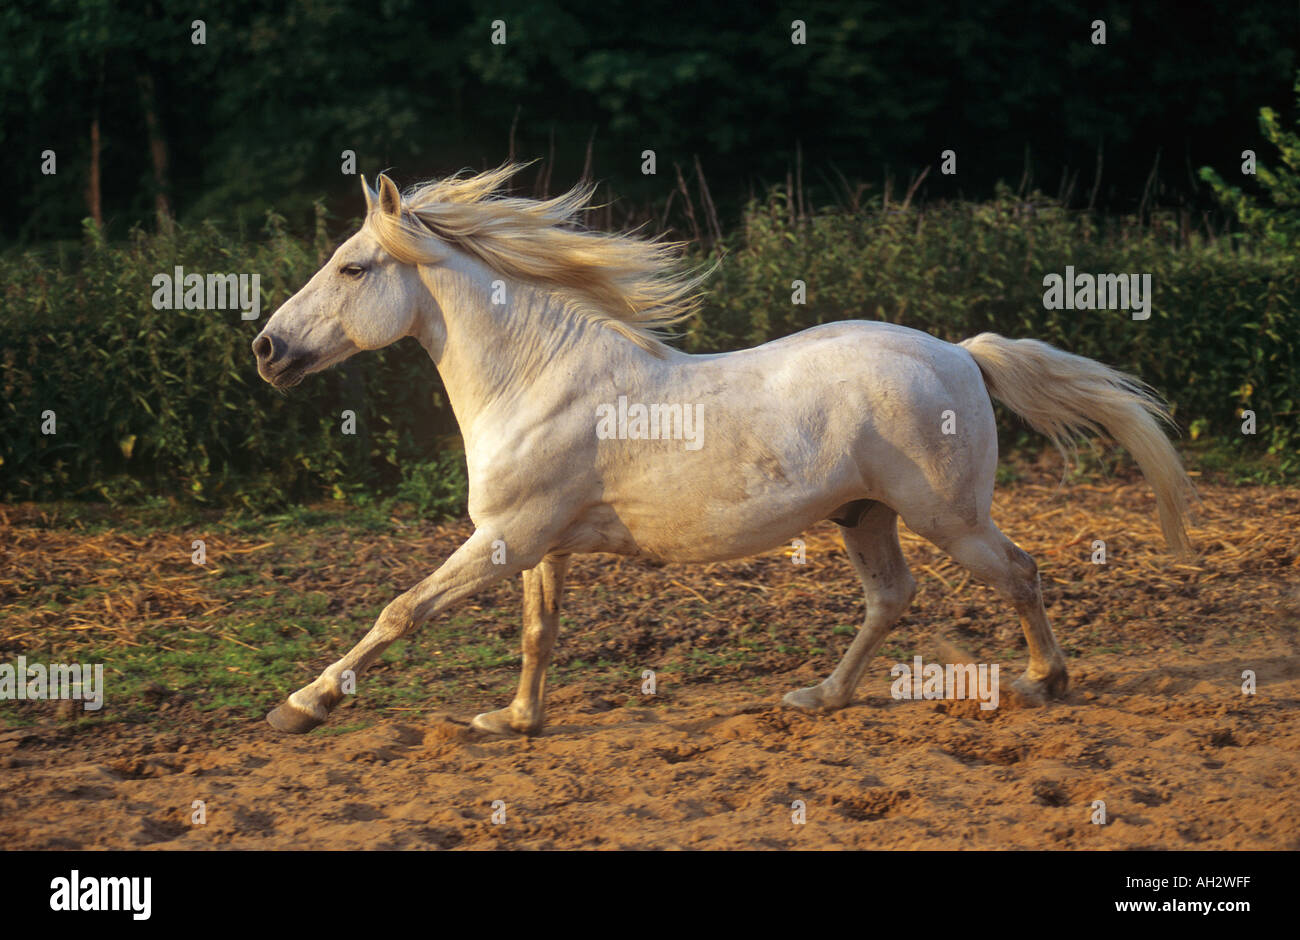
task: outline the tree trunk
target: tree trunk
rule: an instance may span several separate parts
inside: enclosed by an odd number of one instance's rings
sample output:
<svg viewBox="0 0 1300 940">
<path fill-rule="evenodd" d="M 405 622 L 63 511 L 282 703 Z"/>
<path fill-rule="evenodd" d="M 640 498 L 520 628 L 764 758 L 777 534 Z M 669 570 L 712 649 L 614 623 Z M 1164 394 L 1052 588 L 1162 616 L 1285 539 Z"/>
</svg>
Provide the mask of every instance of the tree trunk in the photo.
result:
<svg viewBox="0 0 1300 940">
<path fill-rule="evenodd" d="M 97 227 L 102 229 L 103 223 L 101 175 L 101 149 L 100 124 L 104 79 L 104 62 L 102 54 L 97 62 L 96 79 L 92 109 L 93 116 L 90 128 L 90 167 L 86 193 L 87 210 Z"/>
<path fill-rule="evenodd" d="M 88 212 L 98 227 L 102 228 L 103 224 L 100 171 L 100 125 L 99 114 L 96 113 L 91 123 L 90 133 L 91 143 L 91 156 L 89 177 L 86 195 Z"/>
<path fill-rule="evenodd" d="M 155 84 L 152 75 L 146 72 L 137 76 L 149 141 L 155 188 L 155 208 L 158 230 L 169 234 L 173 227 L 173 219 L 169 196 L 168 162 L 169 152 L 157 108 Z"/>
</svg>

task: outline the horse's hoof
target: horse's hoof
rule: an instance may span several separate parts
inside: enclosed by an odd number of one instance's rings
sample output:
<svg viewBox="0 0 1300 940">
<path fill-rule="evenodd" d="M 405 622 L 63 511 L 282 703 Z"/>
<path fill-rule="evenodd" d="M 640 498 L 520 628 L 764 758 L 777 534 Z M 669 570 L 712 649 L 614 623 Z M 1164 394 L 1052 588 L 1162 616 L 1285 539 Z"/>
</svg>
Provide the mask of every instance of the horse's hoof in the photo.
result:
<svg viewBox="0 0 1300 940">
<path fill-rule="evenodd" d="M 501 735 L 535 735 L 540 733 L 542 726 L 540 722 L 533 725 L 516 725 L 511 708 L 504 708 L 495 711 L 483 713 L 476 716 L 471 720 L 471 727 L 478 731 L 490 734 Z"/>
<path fill-rule="evenodd" d="M 324 718 L 320 718 L 307 711 L 286 701 L 267 714 L 266 719 L 273 728 L 283 733 L 298 734 L 306 733 L 323 723 Z"/>
<path fill-rule="evenodd" d="M 806 711 L 831 711 L 840 708 L 845 704 L 828 700 L 824 689 L 819 685 L 789 692 L 782 699 L 782 705 Z"/>
<path fill-rule="evenodd" d="M 1012 689 L 1025 704 L 1035 706 L 1046 705 L 1050 700 L 1063 698 L 1068 690 L 1068 673 L 1062 670 L 1041 678 L 1034 678 L 1027 672 L 1012 683 Z"/>
</svg>

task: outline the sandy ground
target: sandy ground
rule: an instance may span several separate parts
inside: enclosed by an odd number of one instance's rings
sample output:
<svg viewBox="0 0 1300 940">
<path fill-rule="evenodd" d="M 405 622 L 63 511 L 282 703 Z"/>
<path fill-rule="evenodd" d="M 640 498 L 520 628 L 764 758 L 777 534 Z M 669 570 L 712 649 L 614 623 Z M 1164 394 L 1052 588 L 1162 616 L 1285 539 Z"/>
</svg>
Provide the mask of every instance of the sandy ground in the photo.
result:
<svg viewBox="0 0 1300 940">
<path fill-rule="evenodd" d="M 686 848 L 1299 848 L 1297 761 L 1300 745 L 1300 660 L 1289 646 L 1208 644 L 1195 654 L 1144 661 L 1099 655 L 1074 674 L 1076 690 L 1062 703 L 1034 709 L 1009 701 L 984 714 L 972 702 L 894 701 L 886 677 L 869 684 L 855 706 L 825 717 L 783 710 L 774 700 L 790 683 L 663 692 L 655 706 L 617 705 L 598 692 L 569 687 L 552 696 L 552 727 L 532 740 L 483 738 L 459 720 L 386 721 L 358 732 L 284 739 L 256 724 L 238 743 L 213 748 L 126 734 L 110 752 L 87 758 L 76 745 L 55 745 L 29 758 L 40 731 L 11 732 L 4 742 L 7 786 L 0 800 L 0 840 L 9 848 Z M 1237 676 L 1248 667 L 1263 676 L 1256 696 L 1242 696 Z M 206 803 L 206 825 L 191 824 L 194 800 Z M 1105 801 L 1106 824 L 1093 823 L 1095 800 Z M 793 822 L 795 800 L 806 805 L 806 823 Z M 504 802 L 504 823 L 492 821 L 497 800 Z"/>
<path fill-rule="evenodd" d="M 826 565 L 816 590 L 784 553 L 706 570 L 578 560 L 567 612 L 574 620 L 556 658 L 562 663 L 604 648 L 626 669 L 622 680 L 603 673 L 552 683 L 547 733 L 533 739 L 492 739 L 469 730 L 467 719 L 501 700 L 515 669 L 505 665 L 476 689 L 430 693 L 432 712 L 413 718 L 358 703 L 309 736 L 283 738 L 250 713 L 217 724 L 183 704 L 158 706 L 169 720 L 118 722 L 88 734 L 44 714 L 33 724 L 0 731 L 0 843 L 7 848 L 806 848 L 1299 849 L 1300 840 L 1300 656 L 1295 523 L 1300 519 L 1300 492 L 1281 488 L 1204 492 L 1197 560 L 1180 570 L 1157 554 L 1149 498 L 1140 487 L 1119 484 L 1094 491 L 1020 490 L 998 498 L 1018 509 L 1021 525 L 1006 528 L 1039 557 L 1052 615 L 1070 658 L 1071 688 L 1065 700 L 1036 709 L 1016 700 L 1009 686 L 1026 661 L 1012 613 L 985 589 L 966 584 L 914 539 L 904 539 L 923 590 L 899 628 L 897 649 L 876 661 L 851 708 L 824 716 L 782 709 L 780 694 L 824 677 L 849 640 L 827 634 L 827 623 L 853 618 L 861 594 L 828 529 L 809 536 L 810 565 Z M 889 665 L 914 653 L 940 660 L 949 639 L 1003 671 L 1000 707 L 982 712 L 976 702 L 894 700 Z M 681 650 L 733 649 L 731 627 L 681 606 L 712 586 L 712 611 L 733 611 L 736 624 L 767 613 L 775 638 L 759 636 L 760 656 L 694 673 L 670 668 Z M 1087 519 L 1106 518 L 1115 554 L 1106 571 L 1087 563 Z M 814 633 L 828 641 L 820 656 L 791 657 L 782 644 Z M 640 695 L 640 670 L 666 664 L 655 696 Z M 646 597 L 678 611 L 645 621 Z M 442 530 L 428 537 L 439 551 L 464 533 Z M 628 608 L 612 607 L 602 586 L 617 585 Z M 1241 693 L 1245 669 L 1257 675 L 1256 695 Z M 205 823 L 193 823 L 194 800 L 204 803 Z M 1094 801 L 1104 801 L 1106 822 L 1099 826 Z M 805 822 L 795 822 L 794 802 L 803 801 Z M 393 681 L 383 670 L 367 682 Z"/>
</svg>

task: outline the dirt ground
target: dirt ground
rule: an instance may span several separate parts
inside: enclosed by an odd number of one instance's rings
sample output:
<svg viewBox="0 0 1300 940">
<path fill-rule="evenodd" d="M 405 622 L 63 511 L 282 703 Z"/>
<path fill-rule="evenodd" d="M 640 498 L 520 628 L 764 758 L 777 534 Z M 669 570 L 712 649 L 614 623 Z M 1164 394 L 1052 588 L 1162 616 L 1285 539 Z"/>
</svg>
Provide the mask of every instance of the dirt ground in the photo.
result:
<svg viewBox="0 0 1300 940">
<path fill-rule="evenodd" d="M 788 550 L 744 561 L 694 568 L 595 557 L 575 560 L 557 662 L 564 676 L 552 675 L 546 733 L 534 739 L 492 739 L 468 729 L 475 712 L 506 703 L 517 666 L 490 666 L 477 683 L 444 688 L 431 670 L 426 713 L 351 703 L 324 728 L 303 737 L 279 737 L 256 712 L 198 712 L 186 697 L 157 694 L 152 715 L 88 730 L 41 711 L 36 721 L 0 730 L 0 844 L 7 848 L 427 848 L 1298 849 L 1300 792 L 1299 489 L 1203 487 L 1192 532 L 1198 557 L 1180 564 L 1159 551 L 1150 493 L 1139 483 L 1121 481 L 1092 486 L 1000 486 L 994 518 L 1039 561 L 1049 613 L 1070 659 L 1071 687 L 1065 700 L 1037 709 L 1017 700 L 1009 688 L 1027 660 L 1011 608 L 908 532 L 903 544 L 922 589 L 848 709 L 824 716 L 782 709 L 782 693 L 820 680 L 841 656 L 860 613 L 861 591 L 828 524 L 807 535 L 807 565 L 792 565 Z M 889 668 L 916 655 L 942 663 L 955 647 L 1002 670 L 1000 707 L 984 712 L 973 702 L 894 700 Z M 14 547 L 52 536 L 20 511 L 5 519 L 9 583 L 34 563 Z M 467 531 L 463 525 L 355 536 L 359 543 L 412 540 L 443 556 Z M 495 623 L 497 605 L 517 607 L 518 589 L 511 584 L 473 608 Z M 387 663 L 362 683 L 395 682 L 403 666 Z M 303 685 L 334 655 L 324 649 L 298 679 Z M 657 695 L 640 693 L 644 668 L 658 670 Z M 1107 539 L 1107 565 L 1090 562 L 1091 542 Z M 319 551 L 354 550 L 353 543 L 331 537 Z M 1256 695 L 1241 692 L 1245 669 L 1257 676 Z M 193 801 L 204 801 L 206 822 L 193 824 Z M 340 649 L 360 634 L 350 619 Z M 1096 824 L 1095 801 L 1105 802 L 1105 825 Z M 418 564 L 393 579 L 413 584 Z M 615 667 L 583 670 L 602 655 Z M 5 631 L 18 635 L 17 607 Z M 743 638 L 750 656 L 732 657 Z M 499 631 L 517 633 L 517 615 Z M 802 800 L 806 822 L 793 820 Z"/>
</svg>

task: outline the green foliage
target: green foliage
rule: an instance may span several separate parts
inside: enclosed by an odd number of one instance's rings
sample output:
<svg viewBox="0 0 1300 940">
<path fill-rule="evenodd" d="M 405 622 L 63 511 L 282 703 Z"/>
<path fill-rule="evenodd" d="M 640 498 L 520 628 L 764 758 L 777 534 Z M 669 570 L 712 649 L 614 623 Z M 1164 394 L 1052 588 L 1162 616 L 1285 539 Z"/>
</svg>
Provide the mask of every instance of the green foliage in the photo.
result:
<svg viewBox="0 0 1300 940">
<path fill-rule="evenodd" d="M 396 488 L 392 501 L 409 504 L 421 516 L 435 520 L 460 518 L 465 514 L 468 498 L 468 483 L 465 457 L 461 451 L 448 449 L 439 454 L 434 460 L 402 466 L 402 482 Z"/>
<path fill-rule="evenodd" d="M 301 499 L 361 494 L 390 488 L 399 481 L 401 464 L 433 455 L 435 433 L 449 431 L 437 374 L 424 351 L 412 339 L 376 355 L 359 356 L 295 392 L 280 394 L 258 378 L 249 344 L 268 314 L 305 283 L 327 254 L 322 231 L 314 243 L 287 236 L 280 218 L 270 216 L 262 239 L 231 238 L 210 225 L 178 229 L 174 235 L 148 236 L 138 230 L 122 245 L 105 244 L 92 226 L 80 251 L 25 252 L 0 259 L 3 306 L 0 327 L 3 403 L 0 407 L 0 499 L 95 498 L 130 502 L 152 493 L 194 502 L 263 509 Z M 262 320 L 245 323 L 237 310 L 156 310 L 151 279 L 179 265 L 191 273 L 260 273 Z M 341 412 L 356 412 L 358 434 L 342 435 Z M 42 434 L 42 414 L 54 411 L 57 434 Z"/>
<path fill-rule="evenodd" d="M 1202 167 L 1201 178 L 1210 184 L 1216 196 L 1226 208 L 1232 211 L 1248 232 L 1267 239 L 1284 249 L 1294 252 L 1300 248 L 1300 134 L 1285 130 L 1280 124 L 1278 115 L 1272 108 L 1264 107 L 1259 112 L 1260 130 L 1266 140 L 1278 150 L 1282 164 L 1273 170 L 1261 163 L 1256 166 L 1256 176 L 1271 204 L 1261 204 L 1260 200 L 1236 186 L 1230 186 L 1211 167 Z M 1300 108 L 1300 73 L 1298 71 L 1294 89 Z M 1300 112 L 1296 125 L 1300 128 Z"/>
<path fill-rule="evenodd" d="M 792 6 L 758 3 L 698 4 L 686 10 L 675 0 L 475 0 L 431 6 L 420 0 L 230 0 L 203 10 L 188 0 L 22 0 L 0 5 L 0 128 L 9 194 L 0 205 L 0 242 L 74 237 L 84 214 L 93 125 L 100 132 L 103 214 L 116 237 L 134 222 L 152 222 L 158 188 L 186 225 L 210 218 L 254 224 L 270 205 L 295 222 L 309 215 L 311 199 L 356 200 L 356 180 L 339 173 L 342 151 L 355 150 L 360 173 L 391 167 L 403 182 L 497 163 L 508 155 L 546 158 L 553 191 L 576 180 L 591 146 L 593 174 L 633 204 L 663 204 L 675 184 L 672 163 L 688 168 L 696 154 L 715 182 L 713 197 L 729 223 L 755 183 L 784 180 L 802 156 L 805 186 L 824 195 L 839 177 L 873 181 L 933 163 L 944 146 L 960 152 L 960 176 L 927 178 L 932 195 L 985 197 L 997 179 L 1019 179 L 1027 161 L 1042 181 L 1082 172 L 1076 197 L 1084 201 L 1100 145 L 1105 160 L 1099 207 L 1136 205 L 1158 149 L 1164 148 L 1156 189 L 1191 197 L 1181 154 L 1197 165 L 1219 159 L 1225 141 L 1252 145 L 1255 108 L 1284 100 L 1296 64 L 1296 4 L 1202 0 L 1194 17 L 1177 0 L 1052 0 L 1026 12 L 1011 0 L 909 4 L 854 0 L 804 0 Z M 168 152 L 166 180 L 155 182 L 142 81 L 156 85 L 156 133 Z M 639 153 L 650 146 L 660 155 L 658 176 L 641 175 Z M 58 175 L 42 175 L 38 155 L 48 148 L 58 152 Z M 1108 23 L 1108 44 L 1092 45 L 1089 24 L 1097 17 Z M 191 23 L 206 21 L 206 44 L 191 43 Z M 507 44 L 491 44 L 492 22 L 506 23 Z M 806 24 L 806 45 L 791 43 L 794 19 Z"/>
</svg>

